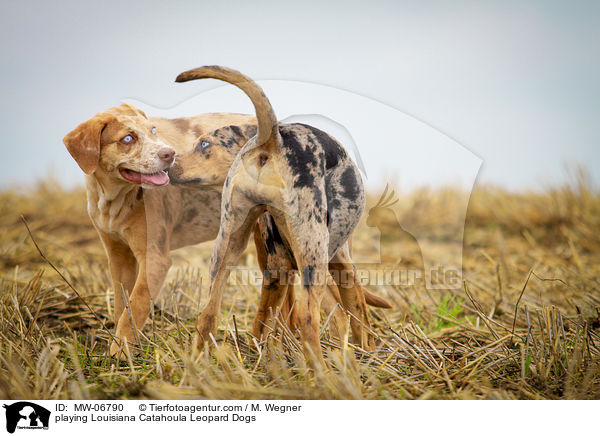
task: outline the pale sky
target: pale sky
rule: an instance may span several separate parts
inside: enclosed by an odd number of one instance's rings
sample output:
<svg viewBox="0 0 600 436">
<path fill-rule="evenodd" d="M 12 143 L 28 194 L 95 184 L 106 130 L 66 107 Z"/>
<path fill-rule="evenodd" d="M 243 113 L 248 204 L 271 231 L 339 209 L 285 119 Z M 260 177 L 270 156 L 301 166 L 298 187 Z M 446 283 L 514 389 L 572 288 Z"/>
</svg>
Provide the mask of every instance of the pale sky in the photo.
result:
<svg viewBox="0 0 600 436">
<path fill-rule="evenodd" d="M 83 182 L 83 175 L 62 144 L 62 136 L 95 113 L 126 100 L 139 102 L 150 115 L 160 115 L 166 107 L 173 116 L 213 110 L 251 111 L 246 98 L 212 80 L 178 85 L 172 81 L 183 70 L 207 64 L 231 66 L 260 81 L 281 118 L 302 114 L 319 114 L 333 119 L 349 132 L 365 164 L 368 185 L 390 180 L 404 186 L 423 183 L 472 182 L 481 164 L 477 181 L 516 189 L 539 188 L 566 180 L 565 163 L 585 164 L 597 183 L 600 169 L 600 3 L 539 1 L 365 2 L 151 2 L 137 3 L 102 1 L 87 5 L 82 2 L 24 2 L 5 4 L 0 17 L 2 150 L 6 163 L 0 175 L 0 188 L 31 183 L 44 178 L 50 172 L 68 186 Z"/>
</svg>

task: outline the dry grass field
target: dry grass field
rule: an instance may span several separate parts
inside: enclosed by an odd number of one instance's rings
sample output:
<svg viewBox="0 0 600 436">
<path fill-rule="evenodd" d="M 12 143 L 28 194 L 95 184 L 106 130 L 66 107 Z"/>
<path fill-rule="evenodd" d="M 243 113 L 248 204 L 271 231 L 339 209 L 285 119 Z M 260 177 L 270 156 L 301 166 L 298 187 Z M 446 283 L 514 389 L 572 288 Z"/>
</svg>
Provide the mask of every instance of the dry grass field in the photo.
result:
<svg viewBox="0 0 600 436">
<path fill-rule="evenodd" d="M 229 286 L 215 347 L 192 362 L 189 351 L 195 318 L 206 298 L 206 277 L 212 242 L 174 252 L 174 264 L 142 338 L 129 359 L 117 361 L 106 354 L 112 326 L 112 296 L 105 255 L 86 213 L 84 189 L 64 191 L 49 179 L 32 189 L 0 191 L 0 398 L 11 399 L 194 399 L 600 399 L 600 194 L 581 176 L 573 184 L 540 192 L 511 193 L 492 187 L 480 187 L 471 195 L 465 227 L 463 256 L 464 282 L 458 289 L 434 290 L 419 289 L 419 285 L 371 288 L 395 304 L 392 310 L 371 310 L 372 329 L 377 338 L 377 350 L 369 353 L 331 337 L 323 320 L 322 342 L 330 370 L 313 374 L 306 366 L 297 337 L 281 321 L 273 325 L 266 341 L 259 343 L 248 334 L 258 301 L 258 290 L 251 286 Z M 422 227 L 423 238 L 443 242 L 445 235 L 456 235 L 462 226 L 456 210 L 464 193 L 451 189 L 423 190 L 402 194 L 397 211 Z M 354 253 L 373 253 L 373 243 L 363 223 L 355 234 Z M 408 261 L 414 254 L 391 234 L 386 252 Z M 241 261 L 252 268 L 256 263 L 252 246 Z M 26 229 L 21 214 L 46 259 L 42 258 Z"/>
</svg>

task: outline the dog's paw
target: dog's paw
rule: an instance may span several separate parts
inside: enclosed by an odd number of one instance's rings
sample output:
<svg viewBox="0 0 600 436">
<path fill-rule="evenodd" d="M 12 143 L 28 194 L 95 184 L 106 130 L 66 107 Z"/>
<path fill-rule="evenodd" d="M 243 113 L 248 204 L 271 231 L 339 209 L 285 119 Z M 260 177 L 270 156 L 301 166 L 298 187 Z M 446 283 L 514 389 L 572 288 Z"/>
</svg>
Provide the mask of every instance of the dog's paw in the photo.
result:
<svg viewBox="0 0 600 436">
<path fill-rule="evenodd" d="M 125 335 L 121 332 L 117 331 L 117 333 L 113 339 L 110 346 L 110 353 L 111 357 L 119 358 L 125 357 L 130 353 L 130 349 L 133 344 L 127 337 L 133 337 L 133 332 L 130 332 L 130 335 Z"/>
<path fill-rule="evenodd" d="M 265 321 L 257 317 L 253 320 L 252 335 L 259 340 L 259 341 L 263 339 L 264 325 Z"/>
<path fill-rule="evenodd" d="M 368 334 L 367 336 L 367 340 L 365 346 L 365 350 L 369 352 L 373 352 L 376 351 L 376 347 L 375 340 L 372 334 Z"/>
<path fill-rule="evenodd" d="M 110 356 L 119 359 L 125 351 L 125 347 L 121 347 L 122 339 L 115 339 L 117 340 L 113 340 L 110 346 Z"/>
<path fill-rule="evenodd" d="M 195 341 L 197 350 L 201 352 L 204 347 L 204 344 L 207 343 L 210 345 L 213 341 L 214 335 L 212 339 L 210 335 L 213 335 L 216 330 L 216 318 L 214 315 L 206 314 L 202 314 L 199 318 L 196 325 L 196 329 L 197 333 Z"/>
</svg>

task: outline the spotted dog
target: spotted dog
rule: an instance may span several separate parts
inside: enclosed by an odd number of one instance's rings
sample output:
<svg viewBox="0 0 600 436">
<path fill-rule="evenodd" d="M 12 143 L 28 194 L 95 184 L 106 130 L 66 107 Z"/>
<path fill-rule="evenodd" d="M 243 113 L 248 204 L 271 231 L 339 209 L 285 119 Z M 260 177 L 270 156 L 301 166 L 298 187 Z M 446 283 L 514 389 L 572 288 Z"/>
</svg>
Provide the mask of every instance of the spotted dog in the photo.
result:
<svg viewBox="0 0 600 436">
<path fill-rule="evenodd" d="M 294 307 L 295 298 L 294 287 L 294 271 L 297 267 L 290 247 L 283 239 L 273 217 L 266 211 L 259 218 L 254 231 L 255 243 L 259 265 L 263 273 L 263 279 L 261 297 L 257 313 L 253 323 L 253 335 L 258 338 L 263 338 L 264 326 L 268 324 L 270 316 L 281 311 L 283 319 L 288 321 L 289 326 L 295 331 L 299 326 Z M 177 161 L 169 170 L 171 183 L 192 186 L 197 188 L 222 190 L 229 169 L 244 144 L 257 134 L 256 124 L 225 126 L 199 137 L 193 149 L 185 154 L 177 156 Z M 346 322 L 345 315 L 335 309 L 336 303 L 350 311 L 351 307 L 345 307 L 337 286 L 329 278 L 328 292 L 324 294 L 322 305 L 323 311 L 327 314 L 333 313 L 332 321 L 330 325 L 336 337 L 340 338 L 345 334 Z M 364 295 L 367 305 L 382 308 L 392 307 L 386 300 L 361 287 L 360 290 Z M 323 133 L 309 126 L 298 124 L 280 127 L 284 135 L 293 135 L 294 129 L 301 128 L 311 129 L 317 136 Z M 338 146 L 325 137 L 322 143 L 334 152 L 338 152 Z M 354 269 L 344 270 L 346 280 L 353 275 Z M 331 154 L 329 162 L 333 163 L 335 157 Z"/>
<path fill-rule="evenodd" d="M 246 246 L 250 235 L 259 217 L 266 212 L 270 214 L 282 241 L 289 249 L 303 285 L 296 302 L 298 324 L 305 353 L 312 362 L 323 362 L 319 338 L 320 305 L 326 289 L 328 269 L 354 273 L 347 242 L 364 211 L 365 195 L 359 171 L 340 144 L 329 135 L 315 128 L 301 124 L 279 124 L 270 103 L 260 87 L 249 78 L 234 70 L 217 66 L 211 66 L 190 70 L 177 76 L 177 82 L 206 78 L 214 78 L 231 83 L 246 93 L 254 105 L 258 123 L 257 134 L 247 142 L 236 156 L 224 182 L 220 228 L 211 259 L 211 292 L 209 301 L 197 322 L 197 348 L 202 349 L 216 328 L 224 287 L 230 270 Z M 372 339 L 362 324 L 368 325 L 366 302 L 360 287 L 352 276 L 352 286 L 337 282 L 343 304 L 353 315 L 352 332 L 356 341 L 364 346 L 372 346 Z M 342 275 L 336 274 L 338 280 Z"/>
</svg>

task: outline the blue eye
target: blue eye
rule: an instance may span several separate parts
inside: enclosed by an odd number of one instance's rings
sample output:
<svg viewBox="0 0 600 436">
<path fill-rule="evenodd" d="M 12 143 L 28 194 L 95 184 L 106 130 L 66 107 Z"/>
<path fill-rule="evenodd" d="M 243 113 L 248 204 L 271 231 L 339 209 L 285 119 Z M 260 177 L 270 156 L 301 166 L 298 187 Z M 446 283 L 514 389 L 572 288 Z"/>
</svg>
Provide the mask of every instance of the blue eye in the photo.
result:
<svg viewBox="0 0 600 436">
<path fill-rule="evenodd" d="M 151 131 L 153 135 L 156 135 L 156 128 L 154 127 L 153 126 Z"/>
<path fill-rule="evenodd" d="M 133 142 L 134 139 L 132 135 L 125 135 L 127 136 L 123 137 L 121 141 L 124 143 L 129 143 Z"/>
<path fill-rule="evenodd" d="M 208 147 L 210 144 L 210 142 L 208 141 L 202 141 L 201 144 L 201 146 L 203 149 Z"/>
</svg>

